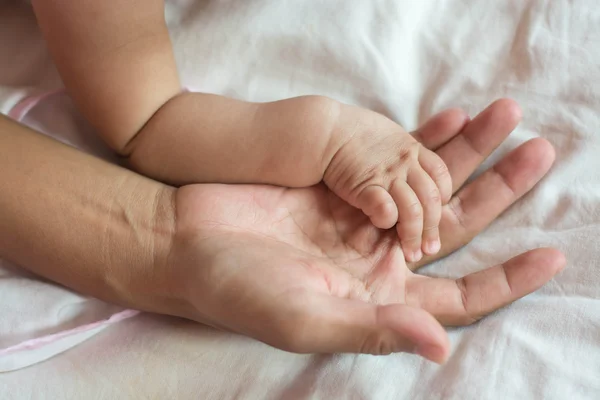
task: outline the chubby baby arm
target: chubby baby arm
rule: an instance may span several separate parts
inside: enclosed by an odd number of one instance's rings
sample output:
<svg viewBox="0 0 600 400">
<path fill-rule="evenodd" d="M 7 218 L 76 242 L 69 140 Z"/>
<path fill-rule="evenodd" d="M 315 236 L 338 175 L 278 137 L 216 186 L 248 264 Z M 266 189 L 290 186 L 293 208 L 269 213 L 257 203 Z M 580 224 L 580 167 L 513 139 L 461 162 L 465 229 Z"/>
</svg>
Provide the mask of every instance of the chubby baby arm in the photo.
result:
<svg viewBox="0 0 600 400">
<path fill-rule="evenodd" d="M 172 46 L 165 21 L 163 0 L 115 0 L 108 2 L 92 0 L 34 0 L 33 5 L 42 31 L 66 88 L 83 114 L 109 146 L 128 160 L 131 167 L 146 176 L 174 185 L 209 182 L 236 183 L 266 183 L 290 186 L 307 186 L 320 182 L 326 164 L 329 142 L 327 135 L 335 118 L 336 103 L 317 96 L 308 96 L 268 103 L 257 104 L 209 94 L 182 92 Z"/>
<path fill-rule="evenodd" d="M 326 166 L 336 150 L 328 137 L 336 120 L 337 103 L 318 96 L 306 96 L 265 103 L 250 103 L 216 95 L 197 93 L 182 93 L 171 100 L 156 113 L 133 143 L 133 151 L 129 157 L 135 169 L 158 180 L 177 185 L 192 183 L 259 183 L 293 187 L 306 187 L 321 182 Z"/>
</svg>

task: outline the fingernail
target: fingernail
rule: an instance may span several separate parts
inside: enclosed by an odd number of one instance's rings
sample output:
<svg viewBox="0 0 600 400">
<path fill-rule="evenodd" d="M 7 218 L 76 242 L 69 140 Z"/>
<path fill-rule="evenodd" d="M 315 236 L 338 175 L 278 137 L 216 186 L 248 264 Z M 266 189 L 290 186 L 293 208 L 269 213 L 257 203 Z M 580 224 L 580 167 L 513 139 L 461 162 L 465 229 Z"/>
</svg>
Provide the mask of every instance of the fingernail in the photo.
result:
<svg viewBox="0 0 600 400">
<path fill-rule="evenodd" d="M 423 255 L 421 250 L 414 250 L 412 254 L 412 260 L 413 262 L 417 262 L 421 260 Z"/>
<path fill-rule="evenodd" d="M 444 350 L 438 347 L 434 346 L 430 344 L 423 345 L 418 345 L 413 349 L 413 353 L 438 364 L 441 364 L 446 361 L 446 355 Z"/>
<path fill-rule="evenodd" d="M 425 244 L 425 249 L 424 249 L 426 254 L 433 255 L 439 252 L 441 247 L 441 244 L 439 240 L 430 240 L 432 241 L 427 241 Z"/>
</svg>

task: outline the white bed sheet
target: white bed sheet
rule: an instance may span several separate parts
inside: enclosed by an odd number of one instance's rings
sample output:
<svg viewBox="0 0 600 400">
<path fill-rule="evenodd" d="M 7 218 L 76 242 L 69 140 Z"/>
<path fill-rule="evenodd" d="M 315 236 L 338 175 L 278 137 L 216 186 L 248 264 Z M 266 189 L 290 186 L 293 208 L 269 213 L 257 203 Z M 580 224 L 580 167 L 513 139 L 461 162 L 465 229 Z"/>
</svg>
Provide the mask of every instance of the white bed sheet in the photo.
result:
<svg viewBox="0 0 600 400">
<path fill-rule="evenodd" d="M 599 399 L 600 391 L 600 272 L 597 268 L 600 251 L 600 115 L 600 8 L 595 0 L 442 0 L 300 1 L 187 1 L 169 10 L 169 21 L 184 84 L 197 89 L 257 101 L 270 100 L 305 94 L 321 94 L 377 110 L 393 118 L 409 129 L 444 107 L 459 106 L 474 114 L 497 97 L 513 97 L 524 109 L 524 121 L 493 158 L 531 137 L 544 136 L 557 147 L 557 162 L 546 179 L 465 248 L 425 270 L 432 275 L 458 276 L 501 261 L 531 248 L 551 245 L 565 252 L 569 266 L 544 288 L 470 327 L 450 331 L 454 354 L 446 365 L 439 367 L 410 355 L 374 356 L 301 356 L 284 353 L 249 339 L 219 332 L 183 320 L 145 314 L 117 324 L 68 351 L 37 365 L 0 375 L 0 398 L 74 398 L 331 399 Z M 22 90 L 58 87 L 60 83 L 27 10 L 8 11 L 15 3 L 0 0 L 0 107 L 6 109 Z M 76 294 L 66 293 L 54 301 L 63 303 Z M 0 291 L 0 305 L 5 308 L 8 300 Z"/>
</svg>

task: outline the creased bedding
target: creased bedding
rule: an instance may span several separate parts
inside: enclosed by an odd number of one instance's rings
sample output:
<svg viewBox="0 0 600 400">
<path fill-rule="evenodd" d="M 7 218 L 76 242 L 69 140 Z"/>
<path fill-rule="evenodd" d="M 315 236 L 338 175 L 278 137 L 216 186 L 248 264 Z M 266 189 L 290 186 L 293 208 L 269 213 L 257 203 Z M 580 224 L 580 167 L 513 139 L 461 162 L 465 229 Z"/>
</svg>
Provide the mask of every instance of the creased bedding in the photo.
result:
<svg viewBox="0 0 600 400">
<path fill-rule="evenodd" d="M 454 354 L 445 366 L 437 366 L 407 354 L 384 357 L 343 355 L 315 356 L 287 354 L 246 338 L 220 332 L 178 319 L 142 314 L 85 334 L 77 333 L 62 347 L 22 359 L 5 370 L 33 364 L 27 368 L 0 374 L 0 398 L 74 398 L 333 399 L 600 399 L 600 243 L 600 8 L 595 0 L 423 0 L 319 1 L 215 0 L 168 3 L 168 21 L 185 86 L 258 102 L 306 94 L 325 95 L 384 113 L 410 130 L 437 111 L 457 105 L 474 114 L 498 97 L 514 97 L 524 109 L 524 121 L 485 166 L 528 138 L 542 136 L 555 144 L 558 160 L 548 176 L 537 187 L 462 250 L 425 269 L 423 273 L 455 277 L 481 269 L 529 249 L 542 246 L 557 247 L 567 255 L 568 268 L 544 288 L 468 328 L 450 330 Z M 122 310 L 38 279 L 6 263 L 0 264 L 0 349 L 105 319 Z M 6 113 L 26 96 L 62 87 L 27 6 L 15 1 L 0 1 L 0 112 Z M 81 149 L 110 158 L 65 96 L 58 101 L 42 102 L 28 114 L 26 122 Z"/>
</svg>

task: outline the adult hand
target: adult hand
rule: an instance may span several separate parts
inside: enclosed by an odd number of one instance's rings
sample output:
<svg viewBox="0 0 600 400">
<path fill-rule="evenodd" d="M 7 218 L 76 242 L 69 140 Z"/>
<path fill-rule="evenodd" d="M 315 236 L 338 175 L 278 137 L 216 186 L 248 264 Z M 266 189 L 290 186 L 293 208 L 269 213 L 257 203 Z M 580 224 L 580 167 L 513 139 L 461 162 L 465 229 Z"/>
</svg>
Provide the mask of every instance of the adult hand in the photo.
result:
<svg viewBox="0 0 600 400">
<path fill-rule="evenodd" d="M 375 229 L 361 211 L 349 206 L 322 185 L 301 189 L 245 185 L 192 185 L 179 189 L 176 198 L 177 225 L 168 266 L 184 281 L 183 295 L 191 305 L 185 316 L 213 326 L 247 335 L 279 348 L 294 352 L 349 352 L 379 354 L 414 352 L 436 362 L 443 362 L 449 354 L 449 343 L 442 325 L 467 325 L 537 289 L 563 268 L 565 261 L 561 253 L 551 249 L 532 250 L 506 262 L 456 280 L 424 277 L 410 271 L 466 244 L 511 204 L 532 188 L 548 171 L 554 159 L 552 145 L 541 139 L 534 139 L 520 146 L 475 180 L 462 187 L 474 170 L 514 128 L 520 119 L 519 107 L 511 100 L 499 100 L 470 122 L 460 110 L 449 110 L 430 120 L 414 134 L 427 147 L 436 151 L 446 162 L 453 180 L 455 194 L 444 208 L 441 226 L 442 252 L 416 265 L 406 265 L 395 232 Z"/>
</svg>

